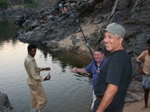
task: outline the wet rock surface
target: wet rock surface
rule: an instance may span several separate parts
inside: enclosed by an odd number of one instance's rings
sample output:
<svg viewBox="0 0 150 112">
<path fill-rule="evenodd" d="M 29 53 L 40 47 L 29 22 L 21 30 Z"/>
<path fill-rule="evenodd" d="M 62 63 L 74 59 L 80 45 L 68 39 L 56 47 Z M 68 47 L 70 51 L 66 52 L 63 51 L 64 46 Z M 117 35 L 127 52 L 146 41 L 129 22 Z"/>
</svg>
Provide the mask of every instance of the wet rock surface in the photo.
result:
<svg viewBox="0 0 150 112">
<path fill-rule="evenodd" d="M 22 112 L 24 111 L 19 111 L 14 109 L 9 101 L 7 94 L 3 93 L 0 92 L 0 112 Z"/>
</svg>

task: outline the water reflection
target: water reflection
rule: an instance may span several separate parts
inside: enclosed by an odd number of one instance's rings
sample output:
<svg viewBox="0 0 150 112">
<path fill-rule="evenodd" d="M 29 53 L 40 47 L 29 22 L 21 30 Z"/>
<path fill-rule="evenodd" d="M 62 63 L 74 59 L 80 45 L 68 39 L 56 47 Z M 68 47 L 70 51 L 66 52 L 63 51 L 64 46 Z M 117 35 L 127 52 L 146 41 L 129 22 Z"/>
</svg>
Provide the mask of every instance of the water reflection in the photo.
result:
<svg viewBox="0 0 150 112">
<path fill-rule="evenodd" d="M 52 69 L 50 73 L 51 73 L 52 78 L 50 81 L 46 82 L 43 83 L 44 88 L 47 95 L 48 101 L 48 103 L 45 109 L 45 112 L 60 112 L 58 111 L 65 112 L 88 112 L 92 99 L 92 95 L 91 76 L 89 75 L 84 75 L 72 73 L 70 71 L 71 68 L 75 66 L 78 67 L 84 67 L 90 63 L 91 59 L 91 58 L 71 52 L 51 52 L 50 49 L 43 45 L 37 42 L 31 42 L 38 46 L 37 54 L 36 57 L 35 57 L 39 66 L 50 66 Z M 24 58 L 26 57 L 27 53 L 27 47 L 28 43 L 24 42 L 21 42 L 12 36 L 12 34 L 16 31 L 14 26 L 13 26 L 12 22 L 6 22 L 6 21 L 3 23 L 0 22 L 1 26 L 0 33 L 0 68 L 2 68 L 0 72 L 0 91 L 5 93 L 7 94 L 12 105 L 15 109 L 22 110 L 25 112 L 29 112 L 30 104 L 29 93 L 29 89 L 26 82 L 27 76 L 23 64 Z M 9 29 L 5 28 L 1 30 L 5 23 Z M 41 74 L 43 77 L 46 73 L 46 72 Z"/>
<path fill-rule="evenodd" d="M 68 66 L 73 67 L 85 67 L 90 63 L 92 59 L 91 58 L 84 55 L 79 54 L 69 51 L 62 51 L 52 52 L 48 47 L 44 45 L 39 42 L 26 42 L 29 44 L 34 44 L 38 47 L 36 48 L 39 49 L 42 53 L 44 57 L 42 58 L 45 58 L 46 61 L 47 57 L 51 56 L 52 57 L 52 61 L 55 63 L 56 61 L 56 64 L 58 60 L 60 64 L 60 65 L 62 68 L 62 72 L 65 72 L 65 68 Z M 24 43 L 26 43 L 25 40 Z M 80 73 L 79 75 L 81 75 Z"/>
<path fill-rule="evenodd" d="M 17 30 L 18 28 L 14 26 L 13 21 L 7 20 L 8 19 L 1 21 L 0 22 L 0 47 L 3 47 L 3 43 L 5 40 L 8 44 L 10 40 L 11 42 L 12 40 L 12 44 L 15 45 L 17 41 L 17 38 L 15 37 L 13 37 L 13 35 Z"/>
<path fill-rule="evenodd" d="M 66 66 L 72 66 L 72 67 L 76 66 L 80 67 L 84 67 L 92 60 L 89 57 L 81 55 L 71 52 L 66 52 L 68 51 L 64 52 L 65 51 L 61 52 L 62 51 L 56 52 L 51 52 L 49 48 L 39 42 L 30 42 L 22 41 L 20 42 L 27 43 L 31 43 L 37 45 L 38 49 L 43 53 L 45 60 L 50 54 L 52 57 L 52 59 L 55 63 L 55 60 L 59 60 L 63 69 L 65 69 Z M 18 40 L 17 38 L 12 36 L 18 29 L 18 28 L 14 26 L 13 21 L 7 20 L 3 21 L 0 21 L 0 48 L 2 49 L 4 41 L 7 43 L 11 42 L 14 47 L 16 43 L 17 45 Z M 77 62 L 79 61 L 80 63 Z M 5 32 L 7 33 L 4 33 Z"/>
</svg>

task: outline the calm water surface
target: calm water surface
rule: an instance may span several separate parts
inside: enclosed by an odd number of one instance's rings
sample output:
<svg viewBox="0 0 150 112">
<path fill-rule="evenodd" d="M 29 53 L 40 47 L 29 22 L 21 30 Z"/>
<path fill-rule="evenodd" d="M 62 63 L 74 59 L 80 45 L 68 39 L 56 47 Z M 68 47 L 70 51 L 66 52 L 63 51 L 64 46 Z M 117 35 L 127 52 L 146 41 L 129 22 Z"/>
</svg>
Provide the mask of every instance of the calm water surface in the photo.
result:
<svg viewBox="0 0 150 112">
<path fill-rule="evenodd" d="M 41 67 L 47 67 L 47 66 L 51 67 L 51 80 L 49 81 L 42 82 L 44 88 L 47 95 L 48 101 L 45 111 L 46 112 L 89 112 L 90 107 L 92 100 L 92 93 L 91 76 L 87 75 L 76 74 L 71 72 L 70 71 L 71 68 L 75 66 L 80 67 L 85 67 L 91 60 L 91 59 L 85 56 L 79 55 L 69 52 L 63 52 L 51 53 L 47 47 L 38 44 L 39 48 L 35 57 L 36 61 L 37 59 L 37 64 Z M 11 21 L 1 21 L 0 24 L 0 69 L 1 67 L 0 74 L 0 92 L 5 93 L 7 94 L 11 103 L 14 108 L 18 110 L 22 110 L 25 112 L 29 112 L 30 107 L 29 90 L 29 89 L 26 82 L 27 78 L 27 74 L 26 73 L 23 65 L 24 59 L 25 58 L 27 54 L 27 50 L 26 49 L 28 44 L 26 43 L 21 42 L 11 36 L 16 30 L 14 26 Z M 40 74 L 44 77 L 46 76 L 48 72 L 44 71 Z"/>
</svg>

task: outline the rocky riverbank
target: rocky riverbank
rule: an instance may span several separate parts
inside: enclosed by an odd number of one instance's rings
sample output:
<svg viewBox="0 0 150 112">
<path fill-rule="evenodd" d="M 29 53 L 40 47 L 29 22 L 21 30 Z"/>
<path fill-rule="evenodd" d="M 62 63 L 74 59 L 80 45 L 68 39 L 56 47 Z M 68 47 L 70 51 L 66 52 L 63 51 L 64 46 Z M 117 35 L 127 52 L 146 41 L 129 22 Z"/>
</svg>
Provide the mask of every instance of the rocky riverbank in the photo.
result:
<svg viewBox="0 0 150 112">
<path fill-rule="evenodd" d="M 21 111 L 15 110 L 9 101 L 9 99 L 7 95 L 8 94 L 2 93 L 0 91 L 0 112 L 23 112 Z"/>
<path fill-rule="evenodd" d="M 124 45 L 132 60 L 133 70 L 133 76 L 132 81 L 129 88 L 126 100 L 126 103 L 130 103 L 140 101 L 143 99 L 143 91 L 141 85 L 141 77 L 142 77 L 139 73 L 137 69 L 136 57 L 146 48 L 146 40 L 150 38 L 150 23 L 149 19 L 150 15 L 149 10 L 150 12 L 150 0 L 100 0 L 96 2 L 85 0 L 78 0 L 74 1 L 64 2 L 64 4 L 67 8 L 67 13 L 61 13 L 59 9 L 57 4 L 39 10 L 31 9 L 26 9 L 22 10 L 22 14 L 20 18 L 14 23 L 22 28 L 15 35 L 22 41 L 39 41 L 44 44 L 45 44 L 53 51 L 57 51 L 63 49 L 68 50 L 72 50 L 78 53 L 83 53 L 86 55 L 90 54 L 82 34 L 80 28 L 76 22 L 79 20 L 80 21 L 80 25 L 92 49 L 99 47 L 103 47 L 103 34 L 102 29 L 105 28 L 108 23 L 115 22 L 122 24 L 126 29 L 126 34 L 125 38 Z M 74 18 L 76 14 L 77 19 Z"/>
</svg>

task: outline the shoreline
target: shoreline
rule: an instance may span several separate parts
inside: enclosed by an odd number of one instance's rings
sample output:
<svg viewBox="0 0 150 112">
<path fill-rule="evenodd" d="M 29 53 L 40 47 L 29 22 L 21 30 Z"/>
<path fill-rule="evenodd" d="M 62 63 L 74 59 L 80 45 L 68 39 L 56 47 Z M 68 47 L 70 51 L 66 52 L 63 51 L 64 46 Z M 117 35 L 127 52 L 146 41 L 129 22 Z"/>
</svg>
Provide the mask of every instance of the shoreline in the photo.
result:
<svg viewBox="0 0 150 112">
<path fill-rule="evenodd" d="M 144 106 L 144 100 L 137 102 L 131 103 L 124 106 L 123 112 L 150 112 L 150 98 L 149 98 L 148 102 L 148 106 L 146 109 Z"/>
</svg>

